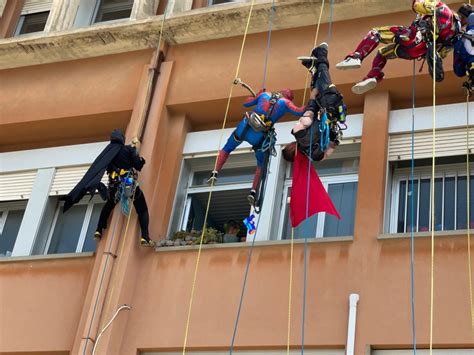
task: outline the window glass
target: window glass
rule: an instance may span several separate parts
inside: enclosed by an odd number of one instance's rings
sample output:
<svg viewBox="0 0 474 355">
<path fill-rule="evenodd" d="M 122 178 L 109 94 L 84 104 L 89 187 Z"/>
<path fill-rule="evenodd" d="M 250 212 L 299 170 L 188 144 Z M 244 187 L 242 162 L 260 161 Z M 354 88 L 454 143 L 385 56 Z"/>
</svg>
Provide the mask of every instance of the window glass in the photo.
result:
<svg viewBox="0 0 474 355">
<path fill-rule="evenodd" d="M 328 188 L 328 192 L 332 200 L 342 219 L 340 221 L 334 216 L 327 214 L 325 216 L 324 232 L 323 237 L 342 236 L 349 236 L 353 235 L 354 227 L 356 204 L 357 188 L 358 182 L 349 182 L 347 183 L 342 183 L 330 184 Z"/>
<path fill-rule="evenodd" d="M 87 205 L 75 205 L 66 213 L 62 213 L 62 207 L 59 212 L 57 220 L 54 226 L 54 230 L 50 245 L 48 249 L 48 254 L 63 253 L 72 253 L 76 252 L 77 246 L 82 228 L 87 207 Z"/>
<path fill-rule="evenodd" d="M 10 210 L 7 212 L 3 212 L 6 216 L 6 220 L 2 231 L 0 235 L 0 256 L 7 256 L 11 255 L 21 224 L 25 210 Z"/>
<path fill-rule="evenodd" d="M 437 164 L 434 188 L 434 227 L 436 231 L 464 230 L 468 228 L 467 217 L 467 205 L 468 201 L 467 190 L 466 165 L 460 158 L 452 157 L 453 161 L 462 163 L 456 164 Z M 431 220 L 431 196 L 432 190 L 431 167 L 425 165 L 425 159 L 419 163 L 415 161 L 414 214 L 414 232 L 430 232 L 432 225 Z M 411 229 L 411 200 L 410 195 L 411 169 L 405 167 L 397 171 L 398 162 L 395 166 L 394 186 L 398 186 L 392 204 L 393 214 L 391 224 L 391 231 L 399 233 L 409 233 Z M 474 199 L 473 189 L 470 188 L 470 227 L 474 227 L 473 219 Z M 470 181 L 472 185 L 474 181 L 474 176 L 471 171 Z"/>
<path fill-rule="evenodd" d="M 17 29 L 17 35 L 19 35 L 38 32 L 42 32 L 44 29 L 49 15 L 49 11 L 45 12 L 24 15 L 20 17 L 19 29 Z"/>
<path fill-rule="evenodd" d="M 95 20 L 96 23 L 126 18 L 129 18 L 130 16 L 133 5 L 133 0 L 100 0 L 99 6 Z"/>
<path fill-rule="evenodd" d="M 215 185 L 221 185 L 235 183 L 248 182 L 252 182 L 255 172 L 256 167 L 244 167 L 242 168 L 237 168 L 223 169 L 220 173 L 219 171 L 218 179 Z M 201 172 L 196 172 L 193 177 L 193 186 L 207 185 L 207 181 L 209 177 L 210 173 L 209 171 L 203 171 Z"/>
<path fill-rule="evenodd" d="M 236 2 L 241 2 L 245 0 L 209 0 L 209 5 L 215 5 L 227 3 Z"/>
<path fill-rule="evenodd" d="M 250 207 L 247 198 L 249 189 L 236 189 L 238 190 L 218 191 L 213 191 L 212 196 L 211 203 L 208 216 L 207 227 L 216 229 L 224 233 L 224 226 L 229 220 L 233 220 L 239 223 L 243 221 L 250 213 Z M 209 192 L 203 192 L 201 193 L 193 193 L 188 196 L 189 210 L 189 214 L 185 223 L 185 230 L 189 232 L 193 230 L 198 231 L 202 231 L 206 209 L 209 196 Z"/>
<path fill-rule="evenodd" d="M 83 247 L 81 252 L 92 252 L 96 250 L 97 244 L 94 238 L 94 234 L 96 229 L 100 214 L 101 210 L 105 203 L 98 203 L 93 206 L 92 214 L 87 231 Z"/>
</svg>

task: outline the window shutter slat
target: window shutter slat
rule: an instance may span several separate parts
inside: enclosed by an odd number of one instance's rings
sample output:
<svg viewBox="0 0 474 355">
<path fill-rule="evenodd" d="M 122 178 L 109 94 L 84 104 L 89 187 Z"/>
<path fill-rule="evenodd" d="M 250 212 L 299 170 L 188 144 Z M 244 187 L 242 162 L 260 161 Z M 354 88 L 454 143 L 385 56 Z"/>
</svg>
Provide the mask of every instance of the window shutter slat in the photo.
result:
<svg viewBox="0 0 474 355">
<path fill-rule="evenodd" d="M 26 0 L 22 10 L 21 15 L 24 15 L 36 13 L 50 11 L 52 3 L 52 0 Z"/>
<path fill-rule="evenodd" d="M 65 195 L 69 193 L 85 174 L 89 167 L 90 166 L 78 166 L 74 167 L 57 168 L 56 172 L 52 186 L 50 191 L 50 195 L 56 196 L 57 195 Z M 107 183 L 107 174 L 104 174 L 104 177 L 102 178 L 102 182 Z"/>
<path fill-rule="evenodd" d="M 436 132 L 436 157 L 441 157 L 461 155 L 466 154 L 466 149 L 467 141 L 465 128 L 457 128 L 459 129 L 442 130 Z M 389 143 L 389 161 L 411 160 L 412 150 L 412 137 L 410 132 L 405 134 L 391 135 Z M 414 141 L 415 159 L 429 158 L 432 157 L 432 131 L 426 131 L 424 132 L 416 132 Z M 469 142 L 471 151 L 474 147 L 474 128 L 470 128 L 469 133 Z"/>
<path fill-rule="evenodd" d="M 36 176 L 37 171 L 29 171 L 25 172 L 5 174 L 0 174 L 0 201 L 5 201 L 22 200 L 27 199 L 30 197 L 33 186 Z"/>
</svg>

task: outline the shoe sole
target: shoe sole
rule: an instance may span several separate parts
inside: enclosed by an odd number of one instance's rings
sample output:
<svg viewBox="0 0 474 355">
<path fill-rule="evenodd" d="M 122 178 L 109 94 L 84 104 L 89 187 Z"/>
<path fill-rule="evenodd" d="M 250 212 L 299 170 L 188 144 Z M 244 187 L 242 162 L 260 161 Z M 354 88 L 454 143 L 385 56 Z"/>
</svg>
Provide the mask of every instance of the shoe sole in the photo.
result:
<svg viewBox="0 0 474 355">
<path fill-rule="evenodd" d="M 346 70 L 359 69 L 361 68 L 361 64 L 344 65 L 338 64 L 336 65 L 336 69 L 342 70 Z"/>
<path fill-rule="evenodd" d="M 352 91 L 354 94 L 361 95 L 366 93 L 366 92 L 376 88 L 377 87 L 377 83 L 376 81 L 372 81 L 367 84 L 368 85 L 360 86 L 355 85 L 352 87 Z"/>
</svg>

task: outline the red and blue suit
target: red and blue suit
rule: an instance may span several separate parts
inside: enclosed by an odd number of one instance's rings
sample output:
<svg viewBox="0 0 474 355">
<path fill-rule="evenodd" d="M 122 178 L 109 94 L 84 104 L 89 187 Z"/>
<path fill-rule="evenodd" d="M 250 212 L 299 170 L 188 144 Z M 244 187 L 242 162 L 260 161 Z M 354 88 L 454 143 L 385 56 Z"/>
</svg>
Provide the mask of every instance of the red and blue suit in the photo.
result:
<svg viewBox="0 0 474 355">
<path fill-rule="evenodd" d="M 263 91 L 259 92 L 256 97 L 248 97 L 243 106 L 249 108 L 255 106 L 253 112 L 261 116 L 265 117 L 265 122 L 270 128 L 286 114 L 289 113 L 300 118 L 305 110 L 305 106 L 299 107 L 292 102 L 293 98 L 293 94 L 291 90 L 285 89 L 280 92 L 276 98 L 271 92 Z M 219 172 L 222 168 L 231 152 L 233 151 L 244 141 L 250 144 L 255 152 L 257 164 L 257 169 L 254 181 L 254 190 L 260 179 L 261 170 L 264 160 L 264 153 L 261 148 L 267 133 L 263 131 L 255 131 L 249 124 L 246 115 L 228 139 L 225 145 L 219 154 L 216 166 L 215 173 Z M 272 105 L 272 96 L 276 102 Z"/>
<path fill-rule="evenodd" d="M 428 46 L 426 41 L 427 37 L 432 36 L 432 20 L 434 12 L 430 6 L 434 7 L 430 0 L 415 0 L 413 3 L 413 9 L 418 15 L 417 19 L 409 26 L 385 26 L 373 28 L 360 43 L 354 52 L 350 53 L 347 57 L 357 58 L 363 61 L 380 43 L 387 44 L 379 50 L 373 62 L 371 72 L 363 79 L 374 78 L 378 81 L 382 80 L 384 76 L 383 69 L 389 59 L 401 58 L 402 59 L 411 60 L 426 57 Z M 447 5 L 442 2 L 438 2 L 436 13 L 439 53 L 441 57 L 445 57 L 453 45 L 455 39 L 459 33 L 460 29 L 460 25 L 458 17 Z"/>
</svg>

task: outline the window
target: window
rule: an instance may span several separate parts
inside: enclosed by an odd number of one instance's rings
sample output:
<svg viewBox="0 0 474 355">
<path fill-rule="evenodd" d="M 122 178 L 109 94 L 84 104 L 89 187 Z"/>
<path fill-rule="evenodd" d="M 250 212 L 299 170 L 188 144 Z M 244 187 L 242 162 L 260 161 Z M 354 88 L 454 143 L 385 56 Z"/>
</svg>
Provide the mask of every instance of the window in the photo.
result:
<svg viewBox="0 0 474 355">
<path fill-rule="evenodd" d="M 94 23 L 116 20 L 120 19 L 129 18 L 132 10 L 134 0 L 99 0 L 96 6 L 97 8 Z"/>
<path fill-rule="evenodd" d="M 247 0 L 209 0 L 208 4 L 209 6 L 221 4 L 236 2 L 244 2 Z"/>
<path fill-rule="evenodd" d="M 294 229 L 294 238 L 302 238 L 306 237 L 315 238 L 342 236 L 353 236 L 358 181 L 359 158 L 347 158 L 345 159 L 330 159 L 326 161 L 314 163 L 323 184 L 342 218 L 340 222 L 336 217 L 322 213 L 317 214 L 309 218 Z M 289 217 L 291 188 L 292 180 L 292 166 L 289 165 L 285 182 L 285 188 L 283 198 L 285 202 L 282 214 L 280 230 L 281 239 L 290 239 L 292 231 L 291 222 Z"/>
<path fill-rule="evenodd" d="M 411 185 L 411 168 L 407 167 L 411 162 L 398 163 L 394 168 L 390 222 L 390 233 L 410 233 L 413 219 L 413 227 L 415 232 L 426 232 L 431 231 L 431 214 L 430 210 L 432 181 L 431 159 L 421 159 L 416 162 L 414 173 L 413 199 L 413 210 L 412 212 Z M 435 231 L 463 230 L 467 229 L 467 180 L 465 157 L 438 158 L 435 174 L 434 184 L 435 204 Z M 474 170 L 470 171 L 470 228 L 474 228 Z M 460 164 L 446 164 L 455 162 Z"/>
<path fill-rule="evenodd" d="M 20 201 L 16 202 L 9 202 L 0 204 L 0 257 L 11 256 L 15 243 L 23 218 L 24 213 L 26 208 L 26 201 Z"/>
<path fill-rule="evenodd" d="M 42 12 L 25 15 L 20 16 L 19 22 L 16 29 L 15 34 L 16 36 L 30 33 L 41 32 L 44 30 L 49 15 L 49 11 L 45 11 L 47 12 Z"/>
<path fill-rule="evenodd" d="M 96 243 L 93 237 L 97 224 L 101 209 L 105 203 L 95 196 L 90 202 L 90 197 L 86 195 L 79 203 L 75 205 L 65 214 L 62 211 L 64 203 L 58 203 L 54 216 L 52 226 L 49 233 L 44 253 L 47 254 L 65 253 L 86 252 L 95 251 L 96 247 Z"/>
<path fill-rule="evenodd" d="M 231 220 L 241 223 L 250 213 L 250 206 L 247 200 L 247 196 L 251 187 L 255 171 L 255 159 L 253 154 L 238 154 L 234 153 L 229 158 L 226 164 L 219 174 L 217 182 L 213 189 L 207 224 L 208 228 L 214 228 L 224 233 L 225 224 Z M 178 185 L 178 193 L 175 204 L 175 217 L 170 231 L 171 236 L 178 231 L 202 231 L 210 188 L 206 182 L 214 165 L 215 157 L 203 158 L 185 159 L 181 181 L 182 190 Z M 242 224 L 240 236 L 246 236 L 245 228 Z M 185 192 L 180 195 L 180 190 Z"/>
</svg>

